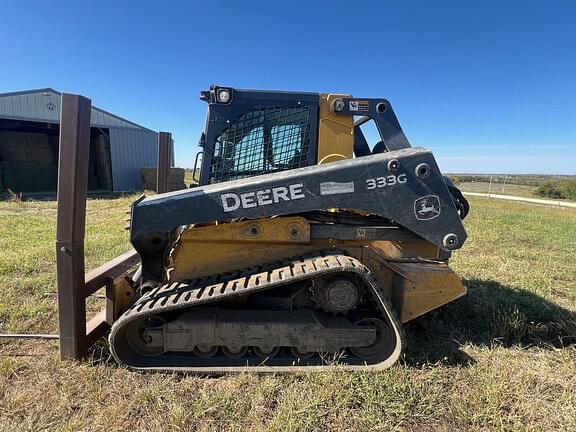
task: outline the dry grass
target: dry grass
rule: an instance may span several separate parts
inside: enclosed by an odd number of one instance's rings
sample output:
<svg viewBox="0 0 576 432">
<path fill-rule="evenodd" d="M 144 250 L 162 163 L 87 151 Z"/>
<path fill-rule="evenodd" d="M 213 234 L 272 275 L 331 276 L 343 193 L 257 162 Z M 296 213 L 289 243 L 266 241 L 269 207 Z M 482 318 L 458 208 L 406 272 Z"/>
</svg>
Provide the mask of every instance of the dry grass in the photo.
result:
<svg viewBox="0 0 576 432">
<path fill-rule="evenodd" d="M 275 375 L 243 375 L 208 378 L 185 375 L 149 374 L 134 373 L 118 367 L 109 358 L 104 345 L 95 348 L 93 359 L 87 363 L 59 362 L 55 342 L 4 342 L 0 347 L 0 430 L 13 431 L 61 430 L 66 431 L 146 431 L 279 430 L 284 431 L 371 430 L 576 430 L 576 250 L 576 212 L 477 199 L 472 201 L 473 210 L 466 222 L 471 237 L 463 250 L 456 254 L 453 264 L 469 286 L 469 295 L 406 326 L 409 347 L 401 364 L 379 374 L 351 373 L 335 368 L 321 374 Z M 54 228 L 55 206 L 52 202 L 0 202 L 0 325 L 1 331 L 56 332 L 56 297 L 45 294 L 55 291 L 54 260 Z M 87 268 L 92 268 L 127 249 L 127 235 L 122 229 L 125 210 L 131 199 L 89 201 L 88 211 Z"/>
<path fill-rule="evenodd" d="M 474 192 L 487 193 L 490 191 L 494 194 L 500 194 L 509 195 L 532 198 L 540 198 L 535 194 L 537 187 L 535 186 L 513 184 L 493 183 L 491 186 L 489 182 L 461 182 L 458 186 L 463 192 Z"/>
</svg>

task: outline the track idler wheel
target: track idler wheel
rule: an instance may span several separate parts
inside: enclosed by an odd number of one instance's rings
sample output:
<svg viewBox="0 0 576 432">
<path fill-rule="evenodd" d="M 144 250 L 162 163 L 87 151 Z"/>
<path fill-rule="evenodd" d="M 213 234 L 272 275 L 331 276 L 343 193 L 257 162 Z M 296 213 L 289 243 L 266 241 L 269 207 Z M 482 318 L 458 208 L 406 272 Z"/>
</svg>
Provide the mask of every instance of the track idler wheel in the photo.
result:
<svg viewBox="0 0 576 432">
<path fill-rule="evenodd" d="M 152 344 L 152 338 L 147 332 L 148 329 L 153 329 L 157 327 L 161 327 L 166 323 L 163 319 L 157 316 L 152 316 L 145 319 L 141 319 L 130 323 L 126 330 L 126 337 L 128 344 L 132 350 L 141 355 L 148 357 L 153 357 L 161 355 L 165 352 L 164 347 Z"/>
<path fill-rule="evenodd" d="M 388 357 L 394 350 L 396 343 L 396 337 L 394 331 L 390 328 L 386 322 L 379 318 L 373 317 L 364 317 L 355 320 L 353 323 L 355 326 L 372 328 L 376 329 L 376 339 L 371 345 L 362 347 L 355 347 L 349 348 L 352 354 L 363 360 L 369 361 L 373 361 Z"/>
</svg>

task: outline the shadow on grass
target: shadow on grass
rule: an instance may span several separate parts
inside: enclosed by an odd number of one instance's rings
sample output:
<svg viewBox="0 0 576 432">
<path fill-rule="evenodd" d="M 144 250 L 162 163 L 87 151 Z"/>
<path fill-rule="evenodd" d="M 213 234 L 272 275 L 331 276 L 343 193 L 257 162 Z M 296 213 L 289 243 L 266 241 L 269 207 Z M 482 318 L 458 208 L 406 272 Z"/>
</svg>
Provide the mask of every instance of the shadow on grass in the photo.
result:
<svg viewBox="0 0 576 432">
<path fill-rule="evenodd" d="M 454 365 L 472 365 L 475 361 L 460 349 L 463 344 L 470 344 L 481 346 L 510 346 L 554 348 L 576 344 L 576 314 L 553 303 L 527 290 L 510 288 L 495 281 L 471 279 L 463 282 L 468 288 L 468 294 L 462 298 L 437 310 L 431 312 L 405 325 L 407 347 L 404 358 L 406 364 L 415 366 L 425 362 L 441 362 Z"/>
</svg>

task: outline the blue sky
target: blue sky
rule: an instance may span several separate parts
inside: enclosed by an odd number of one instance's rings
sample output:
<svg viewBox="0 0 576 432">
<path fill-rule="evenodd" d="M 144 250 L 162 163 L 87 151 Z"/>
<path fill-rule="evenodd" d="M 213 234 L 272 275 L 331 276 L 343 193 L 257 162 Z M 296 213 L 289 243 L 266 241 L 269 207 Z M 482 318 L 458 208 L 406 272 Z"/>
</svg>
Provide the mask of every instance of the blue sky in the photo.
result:
<svg viewBox="0 0 576 432">
<path fill-rule="evenodd" d="M 442 169 L 447 172 L 527 173 L 576 174 L 576 1 L 364 1 L 360 2 L 266 1 L 161 2 L 157 1 L 39 1 L 3 0 L 0 12 L 0 92 L 45 87 L 86 95 L 98 106 L 157 130 L 171 131 L 176 141 L 176 161 L 179 166 L 192 166 L 206 108 L 197 95 L 212 83 L 237 87 L 350 93 L 359 97 L 385 97 L 390 100 L 412 145 L 432 148 Z"/>
</svg>

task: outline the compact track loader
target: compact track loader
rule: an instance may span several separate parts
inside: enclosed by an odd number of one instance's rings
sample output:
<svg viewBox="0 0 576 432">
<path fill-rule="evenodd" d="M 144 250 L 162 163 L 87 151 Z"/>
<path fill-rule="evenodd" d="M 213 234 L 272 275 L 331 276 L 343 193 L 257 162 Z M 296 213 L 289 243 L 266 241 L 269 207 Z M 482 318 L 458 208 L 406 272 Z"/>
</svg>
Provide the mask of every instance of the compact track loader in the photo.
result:
<svg viewBox="0 0 576 432">
<path fill-rule="evenodd" d="M 400 357 L 403 347 L 402 324 L 462 296 L 467 291 L 447 263 L 452 251 L 461 248 L 467 236 L 461 220 L 468 214 L 468 204 L 458 189 L 441 173 L 430 150 L 410 146 L 387 99 L 355 98 L 349 95 L 243 90 L 214 86 L 200 95 L 208 104 L 206 124 L 200 143 L 203 151 L 199 187 L 138 199 L 131 208 L 130 240 L 141 258 L 141 268 L 118 291 L 128 298 L 108 337 L 113 355 L 121 363 L 138 370 L 169 370 L 218 373 L 248 370 L 263 371 L 319 370 L 334 362 L 352 369 L 380 370 L 390 366 Z M 361 128 L 373 121 L 381 138 L 371 150 Z"/>
</svg>

